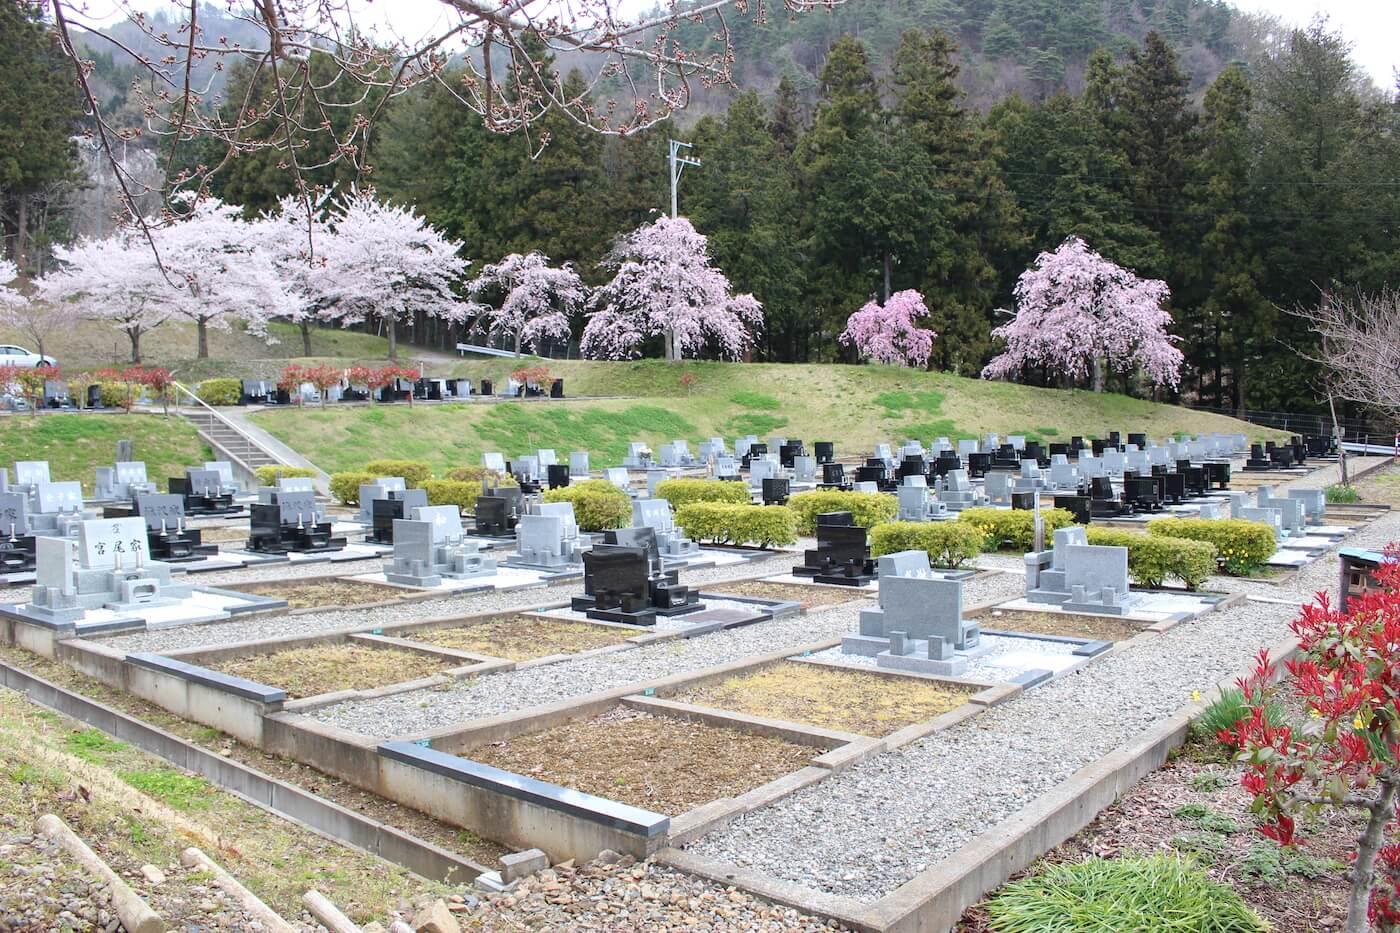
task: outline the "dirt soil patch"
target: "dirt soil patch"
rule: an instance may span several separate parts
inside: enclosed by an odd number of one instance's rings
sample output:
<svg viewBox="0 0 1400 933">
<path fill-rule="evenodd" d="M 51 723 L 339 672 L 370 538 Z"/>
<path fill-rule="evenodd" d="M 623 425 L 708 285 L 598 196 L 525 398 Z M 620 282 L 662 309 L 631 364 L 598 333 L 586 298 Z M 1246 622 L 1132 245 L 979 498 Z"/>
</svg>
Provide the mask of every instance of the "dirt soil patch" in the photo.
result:
<svg viewBox="0 0 1400 933">
<path fill-rule="evenodd" d="M 342 607 L 382 602 L 404 596 L 403 591 L 371 583 L 333 579 L 327 580 L 312 579 L 250 584 L 240 584 L 228 587 L 248 593 L 286 600 L 290 609 Z"/>
<path fill-rule="evenodd" d="M 676 695 L 678 701 L 876 737 L 887 735 L 908 725 L 933 719 L 963 704 L 976 690 L 919 678 L 892 677 L 813 664 L 790 662 L 774 665 Z"/>
<path fill-rule="evenodd" d="M 578 622 L 555 621 L 520 615 L 513 615 L 452 628 L 425 629 L 391 633 L 397 636 L 438 646 L 516 661 L 522 661 L 557 654 L 570 654 L 619 643 L 637 634 L 631 631 Z"/>
<path fill-rule="evenodd" d="M 211 663 L 205 666 L 227 674 L 282 688 L 293 698 L 302 698 L 349 689 L 369 689 L 423 678 L 449 667 L 461 666 L 463 662 L 436 658 L 406 650 L 345 644 L 307 647 Z"/>
<path fill-rule="evenodd" d="M 807 766 L 821 750 L 773 737 L 754 736 L 736 730 L 619 708 L 600 716 L 474 749 L 465 756 L 492 766 L 664 814 L 677 815 L 715 799 L 740 795 L 773 779 Z"/>
<path fill-rule="evenodd" d="M 1390 465 L 1364 477 L 1355 484 L 1363 502 L 1385 504 L 1400 508 L 1400 466 Z M 1345 504 L 1340 504 L 1336 508 L 1345 509 Z"/>
<path fill-rule="evenodd" d="M 724 584 L 704 588 L 706 592 L 724 593 L 755 598 L 798 602 L 805 608 L 819 608 L 871 597 L 869 593 L 847 592 L 837 588 L 772 582 L 759 580 L 750 580 Z"/>
<path fill-rule="evenodd" d="M 1126 640 L 1144 631 L 1145 626 L 1128 620 L 1106 617 L 1065 613 L 1018 611 L 995 611 L 980 615 L 974 619 L 985 629 L 1112 641 Z"/>
<path fill-rule="evenodd" d="M 208 527 L 198 529 L 201 534 L 201 542 L 207 544 L 215 544 L 235 543 L 241 545 L 246 542 L 249 536 L 249 532 L 247 528 L 225 527 Z"/>
</svg>

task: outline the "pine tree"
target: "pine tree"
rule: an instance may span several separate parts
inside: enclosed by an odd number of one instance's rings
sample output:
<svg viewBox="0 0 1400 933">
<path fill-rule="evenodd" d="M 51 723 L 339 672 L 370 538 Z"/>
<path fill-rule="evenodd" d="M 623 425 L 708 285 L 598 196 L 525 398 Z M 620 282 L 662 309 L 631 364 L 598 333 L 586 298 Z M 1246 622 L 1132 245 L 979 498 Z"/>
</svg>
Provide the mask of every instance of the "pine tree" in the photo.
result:
<svg viewBox="0 0 1400 933">
<path fill-rule="evenodd" d="M 775 92 L 772 118 L 770 124 L 770 134 L 785 158 L 790 158 L 796 149 L 798 142 L 806 128 L 804 110 L 797 88 L 786 73 L 780 80 Z"/>
</svg>

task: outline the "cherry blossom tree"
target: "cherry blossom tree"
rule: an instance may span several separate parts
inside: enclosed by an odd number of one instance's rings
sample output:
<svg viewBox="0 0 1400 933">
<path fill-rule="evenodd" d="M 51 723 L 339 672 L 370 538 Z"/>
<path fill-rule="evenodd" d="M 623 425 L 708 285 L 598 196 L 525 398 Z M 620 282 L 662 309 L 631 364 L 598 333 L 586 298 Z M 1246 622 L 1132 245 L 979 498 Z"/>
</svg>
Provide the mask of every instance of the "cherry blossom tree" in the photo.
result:
<svg viewBox="0 0 1400 933">
<path fill-rule="evenodd" d="M 848 318 L 847 326 L 839 338 L 840 342 L 854 347 L 863 359 L 883 363 L 923 368 L 927 366 L 936 334 L 934 330 L 916 327 L 916 320 L 929 314 L 922 295 L 916 290 L 904 290 L 891 295 L 882 306 L 873 299 Z"/>
<path fill-rule="evenodd" d="M 198 358 L 208 358 L 208 329 L 231 330 L 234 320 L 245 322 L 248 332 L 265 337 L 267 320 L 292 313 L 296 304 L 266 249 L 261 248 L 256 225 L 242 219 L 239 208 L 212 198 L 184 201 L 184 213 L 167 226 L 152 231 L 158 255 L 163 263 L 169 287 L 165 291 L 172 314 L 195 322 L 198 336 Z"/>
<path fill-rule="evenodd" d="M 13 262 L 0 257 L 0 307 L 22 301 L 23 297 L 18 291 L 10 287 L 7 283 L 13 283 L 18 275 L 18 266 Z"/>
<path fill-rule="evenodd" d="M 648 337 L 664 336 L 668 360 L 697 355 L 711 345 L 721 357 L 736 359 L 752 346 L 754 335 L 763 325 L 762 305 L 750 294 L 731 295 L 728 279 L 710 264 L 706 237 L 698 233 L 686 218 L 662 217 L 620 238 L 603 265 L 616 270 L 614 278 L 597 292 L 598 310 L 589 316 L 580 347 L 585 356 L 597 359 L 627 359 L 639 356 L 639 344 Z"/>
<path fill-rule="evenodd" d="M 284 197 L 275 209 L 260 216 L 256 222 L 262 247 L 266 250 L 293 302 L 287 316 L 301 331 L 304 356 L 312 356 L 311 328 L 326 312 L 332 301 L 331 266 L 328 257 L 342 242 L 335 237 L 328 224 L 328 212 L 333 192 L 327 191 L 312 199 L 294 195 Z"/>
<path fill-rule="evenodd" d="M 345 326 L 376 317 L 386 325 L 390 359 L 397 358 L 397 325 L 417 311 L 458 323 L 468 317 L 468 305 L 457 297 L 452 287 L 461 279 L 469 263 L 458 254 L 463 244 L 448 238 L 409 208 L 381 202 L 371 192 L 354 190 L 341 197 L 331 208 L 328 223 L 334 234 L 332 246 L 323 252 L 326 260 L 323 270 L 326 305 L 320 316 Z"/>
<path fill-rule="evenodd" d="M 67 303 L 30 299 L 16 289 L 4 284 L 14 281 L 18 274 L 17 266 L 11 262 L 0 259 L 0 322 L 18 331 L 33 344 L 40 355 L 44 355 L 46 343 L 52 335 L 70 327 L 79 317 L 78 309 Z"/>
<path fill-rule="evenodd" d="M 1076 380 L 1091 375 L 1094 392 L 1103 392 L 1105 366 L 1121 371 L 1140 369 L 1154 386 L 1177 386 L 1184 354 L 1174 345 L 1178 338 L 1166 333 L 1172 318 L 1164 306 L 1170 293 L 1163 281 L 1142 279 L 1091 250 L 1083 240 L 1071 236 L 1054 251 L 1040 254 L 1033 265 L 1020 276 L 1015 291 L 1017 310 L 1014 320 L 992 332 L 1006 342 L 1008 348 L 984 367 L 983 378 L 1007 378 L 1029 365 L 1048 365 Z"/>
<path fill-rule="evenodd" d="M 85 318 L 110 322 L 127 336 L 130 343 L 132 363 L 141 363 L 141 337 L 167 320 L 170 314 L 170 286 L 164 279 L 148 246 L 129 228 L 102 239 L 81 240 L 69 246 L 54 245 L 55 269 L 37 282 L 37 298 L 56 304 L 70 304 Z"/>
<path fill-rule="evenodd" d="M 569 263 L 560 268 L 550 268 L 548 257 L 537 251 L 526 254 L 511 254 L 497 263 L 486 265 L 469 285 L 468 292 L 474 303 L 471 310 L 476 314 L 472 327 L 490 334 L 502 332 L 513 335 L 515 353 L 519 355 L 522 345 L 537 349 L 540 342 L 547 339 L 565 342 L 570 338 L 569 319 L 586 305 L 590 293 Z"/>
</svg>

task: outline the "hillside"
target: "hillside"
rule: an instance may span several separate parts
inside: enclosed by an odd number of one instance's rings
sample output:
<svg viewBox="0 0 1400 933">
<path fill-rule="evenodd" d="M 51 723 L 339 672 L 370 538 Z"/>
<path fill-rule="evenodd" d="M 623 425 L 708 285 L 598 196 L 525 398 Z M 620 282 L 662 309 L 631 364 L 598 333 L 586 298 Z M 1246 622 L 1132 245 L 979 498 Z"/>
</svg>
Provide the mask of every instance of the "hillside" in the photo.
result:
<svg viewBox="0 0 1400 933">
<path fill-rule="evenodd" d="M 479 463 L 482 451 L 496 450 L 510 455 L 552 446 L 561 453 L 587 449 L 594 468 L 619 464 L 630 440 L 644 439 L 654 446 L 681 437 L 695 445 L 708 436 L 775 435 L 836 442 L 839 456 L 872 450 L 874 443 L 914 437 L 927 443 L 939 436 L 970 437 L 989 432 L 1023 434 L 1046 441 L 1133 429 L 1159 437 L 1178 432 L 1242 432 L 1261 438 L 1278 434 L 1221 416 L 1109 394 L 1043 389 L 886 367 L 858 366 L 694 363 L 678 366 L 656 360 L 627 363 L 550 362 L 551 372 L 565 380 L 566 394 L 612 397 L 561 402 L 416 406 L 388 405 L 271 410 L 255 415 L 257 423 L 327 471 L 355 469 L 371 458 L 402 457 L 427 461 L 438 470 Z M 448 368 L 471 378 L 501 378 L 512 364 L 494 360 L 459 363 Z M 690 392 L 678 380 L 687 371 L 698 377 Z"/>
<path fill-rule="evenodd" d="M 190 422 L 175 416 L 166 418 L 156 414 L 106 415 L 46 413 L 41 415 L 19 414 L 0 417 L 0 465 L 8 469 L 16 460 L 45 460 L 49 461 L 51 478 L 57 481 L 80 481 L 88 495 L 93 493 L 96 465 L 111 464 L 115 459 L 117 441 L 127 439 L 133 442 L 134 457 L 147 463 L 147 476 L 163 491 L 168 477 L 184 475 L 185 467 L 199 464 L 212 457 L 210 449 L 199 438 Z"/>
</svg>

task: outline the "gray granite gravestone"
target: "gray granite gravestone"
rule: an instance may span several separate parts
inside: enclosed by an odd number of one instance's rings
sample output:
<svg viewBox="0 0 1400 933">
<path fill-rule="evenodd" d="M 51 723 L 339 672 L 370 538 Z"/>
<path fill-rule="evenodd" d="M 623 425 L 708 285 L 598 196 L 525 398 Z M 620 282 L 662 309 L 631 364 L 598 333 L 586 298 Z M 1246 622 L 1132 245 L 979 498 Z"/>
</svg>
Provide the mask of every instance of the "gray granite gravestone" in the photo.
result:
<svg viewBox="0 0 1400 933">
<path fill-rule="evenodd" d="M 1055 530 L 1053 550 L 1026 553 L 1026 597 L 1030 602 L 1059 605 L 1068 610 L 1118 615 L 1128 612 L 1140 599 L 1129 591 L 1127 548 L 1086 545 L 1086 528 L 1078 525 Z"/>
<path fill-rule="evenodd" d="M 36 581 L 26 613 L 50 622 L 68 622 L 80 620 L 90 609 L 108 608 L 119 611 L 142 607 L 172 605 L 192 595 L 192 586 L 172 584 L 169 564 L 147 559 L 146 523 L 140 517 L 88 520 L 79 523 L 76 545 L 71 539 L 36 538 Z"/>
<path fill-rule="evenodd" d="M 638 499 L 633 501 L 633 527 L 651 528 L 654 533 L 659 553 L 664 558 L 689 558 L 699 553 L 700 548 L 694 541 L 687 539 L 675 525 L 669 502 L 664 499 Z"/>
</svg>

